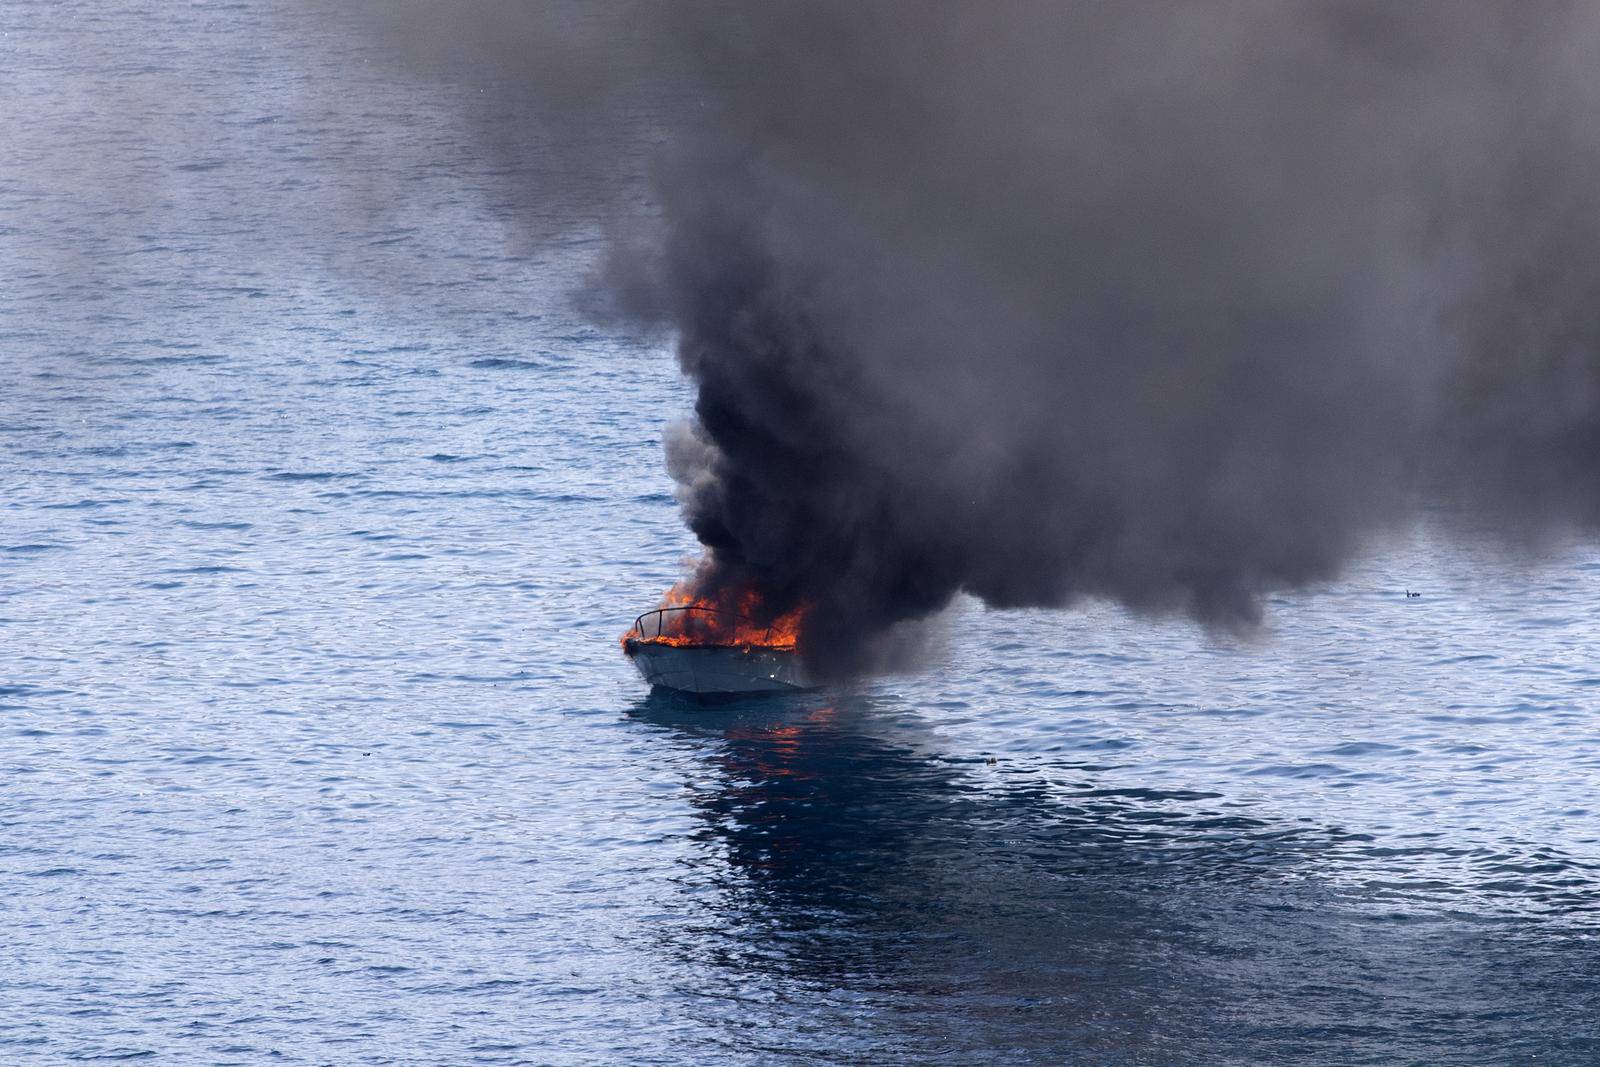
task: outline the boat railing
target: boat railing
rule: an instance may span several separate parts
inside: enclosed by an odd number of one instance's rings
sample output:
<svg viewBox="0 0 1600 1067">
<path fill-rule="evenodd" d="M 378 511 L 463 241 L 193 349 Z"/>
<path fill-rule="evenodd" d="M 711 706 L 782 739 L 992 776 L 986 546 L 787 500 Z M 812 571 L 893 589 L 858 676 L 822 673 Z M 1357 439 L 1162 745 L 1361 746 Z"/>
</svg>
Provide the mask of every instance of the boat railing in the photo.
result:
<svg viewBox="0 0 1600 1067">
<path fill-rule="evenodd" d="M 706 616 L 706 626 L 714 632 L 739 633 L 742 623 L 747 634 L 758 624 L 748 617 L 731 611 L 698 605 L 683 605 L 659 608 L 638 616 L 628 637 L 644 642 L 656 641 L 675 632 L 672 616 L 679 619 Z M 769 625 L 764 630 L 760 641 L 743 641 L 738 643 L 756 645 L 770 643 L 773 627 Z M 683 617 L 677 613 L 695 613 Z M 720 642 L 709 641 L 705 644 L 716 644 Z"/>
</svg>

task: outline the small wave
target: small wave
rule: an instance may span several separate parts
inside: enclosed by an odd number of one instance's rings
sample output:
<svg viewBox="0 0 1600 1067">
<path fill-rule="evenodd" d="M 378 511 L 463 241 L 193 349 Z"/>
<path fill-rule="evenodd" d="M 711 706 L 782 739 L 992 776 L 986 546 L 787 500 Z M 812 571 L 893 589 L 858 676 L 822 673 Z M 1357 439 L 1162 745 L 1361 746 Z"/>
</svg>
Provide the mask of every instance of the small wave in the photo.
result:
<svg viewBox="0 0 1600 1067">
<path fill-rule="evenodd" d="M 468 365 L 473 368 L 480 369 L 509 370 L 541 370 L 546 369 L 546 365 L 535 361 L 507 358 L 494 357 L 472 360 Z"/>
<path fill-rule="evenodd" d="M 226 356 L 211 354 L 184 354 L 182 355 L 158 355 L 138 357 L 116 357 L 105 359 L 106 364 L 146 367 L 201 365 L 215 364 L 226 362 Z"/>
<path fill-rule="evenodd" d="M 1335 764 L 1321 763 L 1291 764 L 1273 765 L 1251 769 L 1246 773 L 1253 777 L 1274 777 L 1302 779 L 1332 777 L 1346 774 L 1345 769 Z"/>
<path fill-rule="evenodd" d="M 1377 742 L 1353 742 L 1322 750 L 1317 754 L 1337 757 L 1407 755 L 1414 754 L 1414 750 Z"/>
<path fill-rule="evenodd" d="M 288 482 L 324 482 L 345 479 L 358 478 L 358 474 L 348 472 L 290 471 L 281 471 L 265 476 L 270 480 Z"/>
<path fill-rule="evenodd" d="M 73 502 L 65 502 L 51 503 L 40 505 L 41 510 L 84 510 L 102 508 L 109 502 L 89 499 L 84 499 Z"/>
</svg>

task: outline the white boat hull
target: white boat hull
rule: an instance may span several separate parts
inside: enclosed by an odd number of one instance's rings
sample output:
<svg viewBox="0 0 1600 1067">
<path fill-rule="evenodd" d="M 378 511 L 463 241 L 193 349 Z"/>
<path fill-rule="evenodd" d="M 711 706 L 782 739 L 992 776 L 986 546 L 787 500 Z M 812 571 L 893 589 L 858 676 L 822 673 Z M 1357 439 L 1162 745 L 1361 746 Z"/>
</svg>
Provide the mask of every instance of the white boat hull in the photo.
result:
<svg viewBox="0 0 1600 1067">
<path fill-rule="evenodd" d="M 652 685 L 698 695 L 727 695 L 784 692 L 815 688 L 815 683 L 794 651 L 753 646 L 681 646 L 643 641 L 631 642 L 628 653 L 646 681 Z"/>
</svg>

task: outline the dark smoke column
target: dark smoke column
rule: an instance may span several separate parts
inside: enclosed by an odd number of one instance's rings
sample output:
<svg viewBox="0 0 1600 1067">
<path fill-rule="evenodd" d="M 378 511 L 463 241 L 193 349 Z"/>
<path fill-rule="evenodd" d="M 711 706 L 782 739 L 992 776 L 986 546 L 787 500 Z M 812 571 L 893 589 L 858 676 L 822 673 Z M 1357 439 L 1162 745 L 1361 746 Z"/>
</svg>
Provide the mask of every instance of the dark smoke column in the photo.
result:
<svg viewBox="0 0 1600 1067">
<path fill-rule="evenodd" d="M 420 24 L 467 58 L 505 115 L 576 146 L 555 169 L 575 182 L 612 171 L 622 154 L 648 168 L 649 210 L 610 213 L 612 310 L 677 338 L 682 366 L 698 387 L 694 420 L 667 447 L 689 524 L 708 550 L 696 592 L 774 615 L 804 609 L 803 651 L 825 673 L 870 667 L 874 637 L 967 591 L 996 606 L 1061 606 L 1089 596 L 1241 629 L 1256 625 L 1264 592 L 1323 581 L 1434 494 L 1469 503 L 1519 538 L 1591 529 L 1600 518 L 1600 378 L 1594 165 L 1600 157 L 1600 12 L 1573 2 L 967 4 L 816 2 L 485 6 L 465 25 Z M 562 134 L 646 126 L 640 140 Z M 547 188 L 527 190 L 530 217 L 548 218 Z"/>
<path fill-rule="evenodd" d="M 1313 119 L 1291 80 L 1304 55 L 1265 56 L 1252 72 L 1240 53 L 1260 45 L 1174 15 L 1022 6 L 986 13 L 906 5 L 768 10 L 723 52 L 711 95 L 716 118 L 682 142 L 661 180 L 664 254 L 653 282 L 699 392 L 695 435 L 670 450 L 691 526 L 711 552 L 701 583 L 712 595 L 754 586 L 775 612 L 806 606 L 805 649 L 824 670 L 860 667 L 885 626 L 936 611 L 963 589 L 999 606 L 1061 606 L 1083 596 L 1107 596 L 1144 610 L 1181 610 L 1226 626 L 1252 625 L 1261 591 L 1330 577 L 1357 543 L 1396 514 L 1400 381 L 1369 355 L 1365 306 L 1381 282 L 1346 266 L 1381 259 L 1383 235 L 1362 201 L 1385 177 L 1348 144 L 1325 156 L 1265 137 Z M 1350 70 L 1332 88 L 1370 104 L 1364 71 Z M 1182 85 L 1140 67 L 1155 58 L 1188 70 Z"/>
</svg>

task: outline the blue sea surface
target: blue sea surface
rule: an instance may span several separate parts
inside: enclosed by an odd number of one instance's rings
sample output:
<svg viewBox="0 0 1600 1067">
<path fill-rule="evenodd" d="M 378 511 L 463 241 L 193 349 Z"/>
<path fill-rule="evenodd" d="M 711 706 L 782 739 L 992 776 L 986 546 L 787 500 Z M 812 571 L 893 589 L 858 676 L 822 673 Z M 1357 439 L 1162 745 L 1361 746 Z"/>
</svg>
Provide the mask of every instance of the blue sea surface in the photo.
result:
<svg viewBox="0 0 1600 1067">
<path fill-rule="evenodd" d="M 669 349 L 596 326 L 573 307 L 601 247 L 593 226 L 529 222 L 504 194 L 509 175 L 460 131 L 462 85 L 408 76 L 328 7 L 7 0 L 0 21 L 0 895 L 0 1063 L 539 1063 L 1600 1064 L 1600 551 L 1593 545 L 1518 556 L 1422 525 L 1324 588 L 1270 598 L 1265 633 L 1242 640 L 1092 604 L 1071 611 L 999 613 L 962 601 L 941 620 L 922 668 L 812 695 L 704 707 L 645 690 L 616 641 L 694 556 L 662 463 L 662 435 L 694 402 Z M 584 218 L 584 203 L 550 203 L 551 218 Z"/>
</svg>

